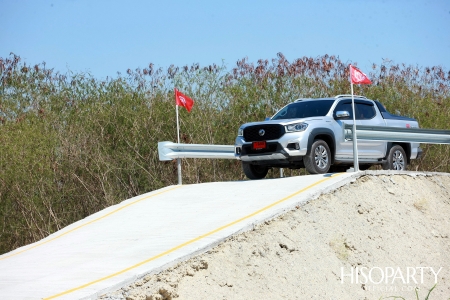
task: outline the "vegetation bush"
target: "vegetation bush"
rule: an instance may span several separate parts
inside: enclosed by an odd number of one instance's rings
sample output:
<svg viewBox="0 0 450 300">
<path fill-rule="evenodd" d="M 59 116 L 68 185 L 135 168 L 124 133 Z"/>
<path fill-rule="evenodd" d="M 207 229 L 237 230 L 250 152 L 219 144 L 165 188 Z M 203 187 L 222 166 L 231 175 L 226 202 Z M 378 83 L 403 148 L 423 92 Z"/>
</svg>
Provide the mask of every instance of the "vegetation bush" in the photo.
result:
<svg viewBox="0 0 450 300">
<path fill-rule="evenodd" d="M 182 143 L 216 144 L 233 144 L 239 125 L 246 122 L 262 120 L 295 98 L 330 96 L 349 93 L 348 65 L 335 56 L 303 57 L 290 62 L 280 52 L 274 60 L 259 60 L 255 65 L 246 59 L 239 60 L 234 68 L 229 69 L 224 65 L 201 66 L 197 64 L 182 67 L 170 66 L 167 70 L 157 69 L 151 63 L 145 69 L 127 70 L 125 75 L 99 80 L 86 73 L 59 73 L 43 64 L 27 65 L 14 53 L 0 61 L 0 254 L 40 239 L 97 211 L 131 197 L 177 183 L 177 162 L 159 162 L 156 144 L 160 141 L 176 141 L 175 104 L 173 88 L 177 87 L 196 101 L 193 111 L 180 110 Z M 356 87 L 355 93 L 379 100 L 392 112 L 417 118 L 422 127 L 446 129 L 450 113 L 450 74 L 441 67 L 422 67 L 401 65 L 385 62 L 378 66 L 374 64 L 369 74 L 374 84 Z M 213 181 L 244 180 L 239 161 L 228 160 L 185 159 L 183 163 L 183 182 L 187 184 Z M 417 170 L 450 172 L 450 153 L 447 145 L 422 145 L 425 156 L 410 167 Z M 304 170 L 286 172 L 288 176 L 305 174 Z M 269 176 L 278 177 L 277 170 L 272 170 Z"/>
</svg>

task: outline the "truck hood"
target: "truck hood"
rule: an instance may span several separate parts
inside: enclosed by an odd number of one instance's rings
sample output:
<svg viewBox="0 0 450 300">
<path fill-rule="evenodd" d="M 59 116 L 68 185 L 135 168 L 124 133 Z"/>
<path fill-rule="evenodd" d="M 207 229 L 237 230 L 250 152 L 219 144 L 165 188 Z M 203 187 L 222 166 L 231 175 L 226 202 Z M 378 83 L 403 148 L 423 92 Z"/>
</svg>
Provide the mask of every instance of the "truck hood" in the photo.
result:
<svg viewBox="0 0 450 300">
<path fill-rule="evenodd" d="M 283 126 L 296 123 L 301 123 L 306 122 L 306 123 L 314 121 L 322 121 L 328 117 L 309 117 L 311 118 L 292 119 L 272 120 L 263 121 L 246 123 L 240 126 L 240 128 L 245 128 L 250 126 L 259 125 L 265 125 L 270 124 L 283 125 Z"/>
</svg>

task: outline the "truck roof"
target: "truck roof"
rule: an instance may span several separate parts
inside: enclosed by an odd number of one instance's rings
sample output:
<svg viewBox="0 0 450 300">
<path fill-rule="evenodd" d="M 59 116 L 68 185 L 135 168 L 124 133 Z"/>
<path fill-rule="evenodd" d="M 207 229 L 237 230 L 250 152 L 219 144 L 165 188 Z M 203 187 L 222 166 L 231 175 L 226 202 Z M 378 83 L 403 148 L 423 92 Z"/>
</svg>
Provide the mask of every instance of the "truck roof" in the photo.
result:
<svg viewBox="0 0 450 300">
<path fill-rule="evenodd" d="M 332 97 L 314 98 L 299 98 L 294 101 L 295 102 L 305 101 L 318 100 L 334 100 L 344 98 L 352 98 L 352 95 L 350 94 L 342 94 Z M 364 99 L 369 100 L 367 97 L 358 95 L 353 95 L 353 98 L 356 99 Z"/>
</svg>

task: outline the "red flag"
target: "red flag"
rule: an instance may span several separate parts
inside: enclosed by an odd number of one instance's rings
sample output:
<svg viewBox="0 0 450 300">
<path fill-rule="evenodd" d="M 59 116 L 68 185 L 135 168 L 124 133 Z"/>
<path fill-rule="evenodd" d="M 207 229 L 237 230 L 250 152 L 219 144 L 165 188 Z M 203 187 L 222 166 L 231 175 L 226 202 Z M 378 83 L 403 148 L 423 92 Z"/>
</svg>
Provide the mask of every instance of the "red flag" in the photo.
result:
<svg viewBox="0 0 450 300">
<path fill-rule="evenodd" d="M 175 91 L 176 105 L 185 107 L 188 111 L 189 112 L 190 112 L 194 104 L 194 102 L 192 99 L 180 92 L 175 88 L 174 91 Z"/>
<path fill-rule="evenodd" d="M 350 70 L 351 82 L 354 84 L 372 84 L 372 83 L 368 77 L 367 76 L 367 75 L 362 72 L 357 68 L 351 65 L 350 66 Z"/>
</svg>

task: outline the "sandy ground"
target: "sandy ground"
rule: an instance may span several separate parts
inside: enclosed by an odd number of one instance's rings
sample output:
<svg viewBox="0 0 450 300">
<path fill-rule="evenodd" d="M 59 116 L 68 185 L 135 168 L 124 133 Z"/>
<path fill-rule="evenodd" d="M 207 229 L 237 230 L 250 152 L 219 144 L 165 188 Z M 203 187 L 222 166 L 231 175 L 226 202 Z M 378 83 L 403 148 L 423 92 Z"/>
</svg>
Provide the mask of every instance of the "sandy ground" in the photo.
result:
<svg viewBox="0 0 450 300">
<path fill-rule="evenodd" d="M 251 231 L 234 236 L 207 252 L 157 274 L 149 275 L 120 290 L 102 296 L 98 299 L 264 299 L 378 299 L 398 295 L 406 299 L 416 299 L 416 287 L 419 299 L 425 299 L 430 289 L 434 286 L 429 299 L 450 299 L 450 176 L 444 174 L 428 176 L 390 175 L 366 175 L 354 182 L 299 207 L 295 210 L 256 227 Z"/>
</svg>

